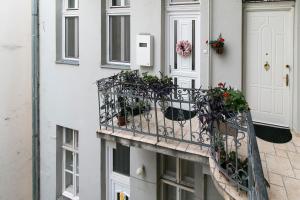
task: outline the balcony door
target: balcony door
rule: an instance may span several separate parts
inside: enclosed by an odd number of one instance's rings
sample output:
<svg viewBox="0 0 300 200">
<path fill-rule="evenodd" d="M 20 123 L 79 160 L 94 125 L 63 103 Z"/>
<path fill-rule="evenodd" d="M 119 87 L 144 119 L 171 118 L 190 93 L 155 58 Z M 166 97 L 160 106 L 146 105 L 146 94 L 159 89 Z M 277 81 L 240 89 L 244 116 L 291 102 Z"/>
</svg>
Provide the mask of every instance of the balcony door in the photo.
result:
<svg viewBox="0 0 300 200">
<path fill-rule="evenodd" d="M 245 15 L 245 22 L 244 61 L 244 85 L 245 93 L 251 109 L 254 121 L 261 123 L 285 127 L 289 127 L 290 122 L 291 100 L 291 93 L 293 65 L 293 28 L 292 11 L 288 10 L 278 10 L 274 9 L 270 10 L 246 10 Z"/>
<path fill-rule="evenodd" d="M 173 78 L 174 83 L 183 88 L 200 88 L 200 15 L 186 13 L 184 14 L 175 14 L 171 12 L 167 16 L 167 26 L 168 28 L 166 34 L 167 42 L 167 53 L 168 63 L 167 61 L 169 75 Z M 192 50 L 190 54 L 186 56 L 182 55 L 176 51 L 176 45 L 181 41 L 186 41 L 192 46 Z"/>
</svg>

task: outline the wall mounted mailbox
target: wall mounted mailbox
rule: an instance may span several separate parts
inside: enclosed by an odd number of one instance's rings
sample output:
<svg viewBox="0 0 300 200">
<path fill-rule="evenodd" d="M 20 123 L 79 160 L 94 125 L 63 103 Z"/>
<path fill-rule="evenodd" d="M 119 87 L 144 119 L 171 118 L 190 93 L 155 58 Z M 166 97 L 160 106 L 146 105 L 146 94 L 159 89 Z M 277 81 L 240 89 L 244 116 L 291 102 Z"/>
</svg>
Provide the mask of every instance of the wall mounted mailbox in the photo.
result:
<svg viewBox="0 0 300 200">
<path fill-rule="evenodd" d="M 138 34 L 136 39 L 137 43 L 136 53 L 136 57 L 137 65 L 144 66 L 149 66 L 147 67 L 153 66 L 153 40 L 154 40 L 152 35 L 140 34 Z"/>
</svg>

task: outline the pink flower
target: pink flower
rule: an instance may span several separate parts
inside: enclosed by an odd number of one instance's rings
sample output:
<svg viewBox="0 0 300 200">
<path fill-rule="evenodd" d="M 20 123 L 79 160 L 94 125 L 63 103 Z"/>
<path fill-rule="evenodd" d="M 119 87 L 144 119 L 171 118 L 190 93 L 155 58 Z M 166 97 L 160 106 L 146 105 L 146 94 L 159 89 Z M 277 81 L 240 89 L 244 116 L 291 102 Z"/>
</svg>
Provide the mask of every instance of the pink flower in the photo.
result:
<svg viewBox="0 0 300 200">
<path fill-rule="evenodd" d="M 188 57 L 191 54 L 192 50 L 192 46 L 190 42 L 186 40 L 180 40 L 182 41 L 178 41 L 176 45 L 176 52 L 180 55 L 184 57 Z"/>
<path fill-rule="evenodd" d="M 222 42 L 222 44 L 225 40 L 223 38 L 219 38 L 219 42 Z"/>
<path fill-rule="evenodd" d="M 225 84 L 220 82 L 219 84 L 218 82 L 218 87 L 224 88 L 225 86 Z"/>
</svg>

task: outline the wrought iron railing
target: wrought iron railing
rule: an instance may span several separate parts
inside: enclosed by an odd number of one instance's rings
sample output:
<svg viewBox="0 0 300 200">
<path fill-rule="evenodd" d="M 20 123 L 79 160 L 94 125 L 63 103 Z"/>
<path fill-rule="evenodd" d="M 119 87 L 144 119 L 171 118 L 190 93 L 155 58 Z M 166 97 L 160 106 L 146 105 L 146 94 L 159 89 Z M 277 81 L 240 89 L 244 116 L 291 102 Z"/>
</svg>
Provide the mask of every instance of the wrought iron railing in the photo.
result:
<svg viewBox="0 0 300 200">
<path fill-rule="evenodd" d="M 99 114 L 100 128 L 113 131 L 120 130 L 131 133 L 134 135 L 140 134 L 154 138 L 158 142 L 162 140 L 169 142 L 182 142 L 199 145 L 202 148 L 209 148 L 213 159 L 214 159 L 221 173 L 225 176 L 228 181 L 242 191 L 248 192 L 249 199 L 268 199 L 257 143 L 250 113 L 238 114 L 227 113 L 225 120 L 220 120 L 218 116 L 223 114 L 217 110 L 213 110 L 211 104 L 209 90 L 185 88 L 180 88 L 173 85 L 150 84 L 145 82 L 139 77 L 138 72 L 135 72 L 135 76 L 128 80 L 120 75 L 120 74 L 99 80 L 97 83 L 98 87 L 99 105 Z"/>
</svg>

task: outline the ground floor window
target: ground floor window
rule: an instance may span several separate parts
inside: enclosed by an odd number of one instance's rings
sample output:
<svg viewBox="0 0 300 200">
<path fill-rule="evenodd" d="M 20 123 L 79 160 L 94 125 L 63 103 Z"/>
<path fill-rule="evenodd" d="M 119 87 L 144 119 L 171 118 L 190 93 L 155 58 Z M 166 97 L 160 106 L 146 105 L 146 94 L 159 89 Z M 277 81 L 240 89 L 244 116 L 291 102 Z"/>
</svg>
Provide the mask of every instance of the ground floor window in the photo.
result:
<svg viewBox="0 0 300 200">
<path fill-rule="evenodd" d="M 195 176 L 195 163 L 191 161 L 186 160 L 164 155 L 161 155 L 161 165 L 160 169 L 161 173 L 160 179 L 161 185 L 161 200 L 194 200 L 195 198 L 194 192 Z"/>
<path fill-rule="evenodd" d="M 64 199 L 77 200 L 79 199 L 79 163 L 78 142 L 78 131 L 73 130 L 68 128 L 63 128 L 62 135 L 63 140 L 62 149 L 62 188 L 62 194 L 64 198 Z"/>
</svg>

